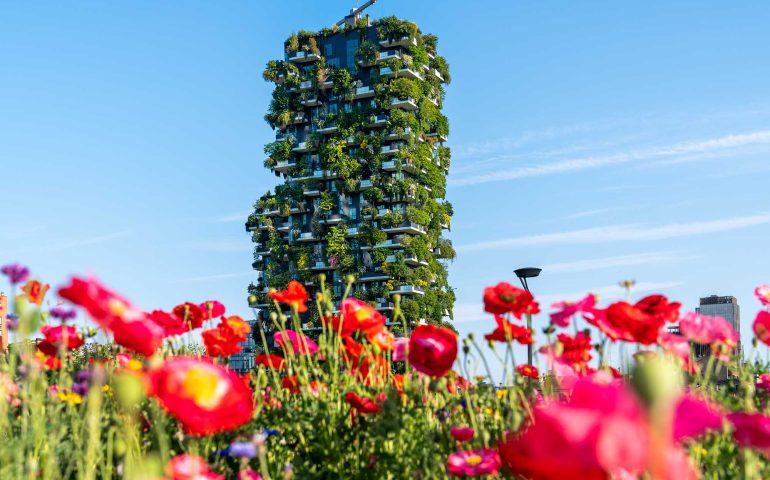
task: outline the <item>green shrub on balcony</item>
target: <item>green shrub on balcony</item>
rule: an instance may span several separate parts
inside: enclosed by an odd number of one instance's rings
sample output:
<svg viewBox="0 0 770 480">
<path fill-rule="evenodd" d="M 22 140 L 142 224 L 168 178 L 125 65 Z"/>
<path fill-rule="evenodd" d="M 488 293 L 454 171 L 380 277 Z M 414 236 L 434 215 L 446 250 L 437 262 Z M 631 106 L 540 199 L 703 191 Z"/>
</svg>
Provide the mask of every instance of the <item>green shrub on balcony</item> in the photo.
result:
<svg viewBox="0 0 770 480">
<path fill-rule="evenodd" d="M 379 51 L 378 47 L 368 40 L 364 40 L 359 46 L 356 51 L 355 56 L 356 61 L 366 65 L 375 63 L 379 56 Z"/>
<path fill-rule="evenodd" d="M 410 38 L 417 37 L 419 30 L 417 25 L 413 22 L 399 19 L 394 16 L 391 16 L 380 19 L 375 23 L 378 35 L 381 40 L 396 41 L 404 37 L 408 37 Z"/>
<path fill-rule="evenodd" d="M 422 89 L 418 81 L 407 78 L 398 78 L 389 83 L 389 92 L 390 96 L 400 99 L 408 99 L 410 98 L 419 101 L 423 96 Z"/>
</svg>

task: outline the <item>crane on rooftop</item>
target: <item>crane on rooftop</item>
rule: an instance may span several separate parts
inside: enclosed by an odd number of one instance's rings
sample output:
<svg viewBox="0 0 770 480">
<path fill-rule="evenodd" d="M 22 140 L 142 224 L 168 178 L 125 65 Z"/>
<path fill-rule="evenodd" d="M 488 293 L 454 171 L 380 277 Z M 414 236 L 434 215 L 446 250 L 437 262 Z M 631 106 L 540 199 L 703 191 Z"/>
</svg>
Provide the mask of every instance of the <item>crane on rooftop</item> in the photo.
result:
<svg viewBox="0 0 770 480">
<path fill-rule="evenodd" d="M 361 14 L 365 9 L 374 4 L 378 0 L 369 0 L 360 7 L 352 8 L 349 14 L 335 24 L 339 27 L 347 23 L 351 25 L 355 25 L 356 21 L 361 17 Z"/>
</svg>

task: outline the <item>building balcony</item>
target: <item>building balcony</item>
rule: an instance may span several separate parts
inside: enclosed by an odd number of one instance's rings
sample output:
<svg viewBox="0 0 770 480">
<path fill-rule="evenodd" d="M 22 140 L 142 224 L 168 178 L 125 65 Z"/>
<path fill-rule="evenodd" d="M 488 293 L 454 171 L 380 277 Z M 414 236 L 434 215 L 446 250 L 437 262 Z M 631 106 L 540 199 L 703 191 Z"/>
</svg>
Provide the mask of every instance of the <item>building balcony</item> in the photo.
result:
<svg viewBox="0 0 770 480">
<path fill-rule="evenodd" d="M 285 222 L 285 223 L 280 224 L 275 228 L 279 231 L 284 232 L 288 232 L 291 227 L 291 225 L 289 222 Z"/>
<path fill-rule="evenodd" d="M 303 195 L 310 197 L 316 197 L 320 196 L 321 193 L 319 189 L 304 189 L 303 191 Z"/>
<path fill-rule="evenodd" d="M 419 108 L 415 100 L 411 98 L 403 99 L 391 98 L 390 107 L 393 108 L 400 108 L 404 110 L 411 111 L 417 110 Z"/>
<path fill-rule="evenodd" d="M 394 249 L 403 248 L 403 244 L 401 242 L 401 238 L 392 238 L 380 243 L 376 244 L 372 247 L 366 246 L 362 246 L 360 250 L 369 250 L 375 248 L 389 248 Z"/>
<path fill-rule="evenodd" d="M 439 135 L 439 134 L 435 132 L 430 132 L 432 133 L 427 133 L 425 136 L 428 138 L 434 138 L 441 142 L 445 142 L 449 140 L 447 136 L 443 134 Z"/>
<path fill-rule="evenodd" d="M 365 179 L 367 180 L 361 180 L 359 187 L 359 190 L 365 190 L 369 189 L 373 187 L 372 181 L 369 179 Z"/>
<path fill-rule="evenodd" d="M 320 105 L 321 103 L 318 98 L 314 96 L 314 97 L 302 100 L 301 101 L 300 103 L 304 106 L 311 107 Z"/>
<path fill-rule="evenodd" d="M 405 127 L 407 128 L 404 128 L 402 133 L 399 133 L 395 131 L 391 131 L 385 138 L 385 140 L 390 140 L 407 139 L 410 137 L 411 133 L 411 128 L 409 127 Z"/>
<path fill-rule="evenodd" d="M 301 232 L 297 240 L 299 242 L 314 242 L 320 240 L 320 239 L 314 236 L 313 232 Z"/>
<path fill-rule="evenodd" d="M 277 208 L 273 208 L 275 209 L 266 210 L 260 213 L 261 215 L 268 216 L 276 216 L 280 214 L 280 210 Z"/>
<path fill-rule="evenodd" d="M 373 115 L 370 117 L 370 121 L 368 125 L 370 127 L 376 127 L 385 126 L 389 120 L 389 116 L 385 114 L 380 114 L 378 115 Z"/>
<path fill-rule="evenodd" d="M 293 124 L 298 124 L 305 123 L 307 119 L 305 113 L 303 112 L 297 112 L 292 118 L 290 123 Z"/>
<path fill-rule="evenodd" d="M 389 172 L 394 172 L 398 170 L 398 165 L 400 164 L 402 170 L 411 173 L 416 173 L 417 170 L 412 159 L 406 158 L 408 159 L 395 159 L 383 162 L 381 166 L 382 170 Z"/>
<path fill-rule="evenodd" d="M 389 276 L 381 272 L 368 272 L 358 277 L 360 278 L 356 281 L 360 283 L 376 282 L 380 282 L 389 280 L 390 278 Z"/>
<path fill-rule="evenodd" d="M 347 237 L 353 237 L 358 235 L 359 234 L 359 230 L 358 227 L 350 227 L 352 228 L 348 228 L 346 234 Z"/>
<path fill-rule="evenodd" d="M 299 89 L 299 91 L 306 91 L 311 89 L 313 84 L 312 80 L 307 80 L 300 82 Z"/>
<path fill-rule="evenodd" d="M 426 234 L 425 229 L 421 226 L 415 223 L 409 222 L 405 222 L 401 224 L 393 227 L 388 228 L 384 228 L 383 231 L 389 233 L 405 233 L 418 235 L 422 235 Z"/>
<path fill-rule="evenodd" d="M 384 40 L 379 42 L 380 45 L 385 48 L 390 48 L 398 46 L 403 47 L 412 47 L 417 46 L 417 39 L 413 37 L 405 36 L 400 39 L 394 40 Z"/>
<path fill-rule="evenodd" d="M 295 145 L 292 149 L 293 152 L 298 153 L 302 153 L 309 152 L 315 150 L 315 145 L 311 142 L 306 142 L 300 142 Z"/>
<path fill-rule="evenodd" d="M 401 149 L 402 145 L 398 144 L 389 144 L 391 145 L 386 145 L 381 147 L 380 153 L 382 154 L 389 155 L 393 155 L 399 151 Z"/>
<path fill-rule="evenodd" d="M 299 51 L 288 55 L 288 61 L 295 63 L 304 63 L 317 61 L 321 58 L 318 54 L 311 52 Z"/>
<path fill-rule="evenodd" d="M 424 295 L 424 291 L 416 286 L 410 285 L 402 285 L 389 292 L 392 296 L 394 294 L 407 295 Z"/>
<path fill-rule="evenodd" d="M 314 271 L 318 271 L 329 270 L 335 268 L 328 265 L 327 261 L 323 260 L 316 260 L 313 264 L 310 269 Z"/>
<path fill-rule="evenodd" d="M 403 68 L 398 71 L 398 76 L 414 79 L 422 81 L 424 80 L 423 76 L 416 71 L 408 68 Z M 389 67 L 380 67 L 380 76 L 386 78 L 396 76 L 396 72 L 395 72 Z"/>
<path fill-rule="evenodd" d="M 333 80 L 327 80 L 320 84 L 319 85 L 319 89 L 321 89 L 323 90 L 332 88 L 334 84 Z"/>
<path fill-rule="evenodd" d="M 428 97 L 429 102 L 431 103 L 438 108 L 439 106 L 439 102 L 436 98 L 430 97 Z"/>
<path fill-rule="evenodd" d="M 328 215 L 326 218 L 320 218 L 319 223 L 331 225 L 340 223 L 348 219 L 348 216 L 343 214 L 337 213 Z"/>
<path fill-rule="evenodd" d="M 430 73 L 431 73 L 443 83 L 445 83 L 445 79 L 443 76 L 437 69 L 433 68 L 434 69 L 430 69 Z"/>
<path fill-rule="evenodd" d="M 268 249 L 264 248 L 260 250 L 255 250 L 254 255 L 259 256 L 265 257 L 271 255 L 271 251 Z"/>
<path fill-rule="evenodd" d="M 375 304 L 375 309 L 379 311 L 387 311 L 394 310 L 395 306 L 393 302 L 377 302 L 376 306 Z"/>
<path fill-rule="evenodd" d="M 388 60 L 394 58 L 402 58 L 402 55 L 400 51 L 395 50 L 392 50 L 388 51 L 381 51 L 377 59 L 377 63 L 380 63 Z"/>
<path fill-rule="evenodd" d="M 296 166 L 296 160 L 283 160 L 285 161 L 280 161 L 275 164 L 272 168 L 273 171 L 281 173 L 287 173 L 290 168 Z"/>
<path fill-rule="evenodd" d="M 362 87 L 359 87 L 355 89 L 353 96 L 354 99 L 362 99 L 372 97 L 376 94 L 374 90 L 371 86 L 366 86 Z"/>
<path fill-rule="evenodd" d="M 428 266 L 428 262 L 421 260 L 419 260 L 416 256 L 412 255 L 405 258 L 405 263 L 412 266 Z"/>
<path fill-rule="evenodd" d="M 330 134 L 336 131 L 338 127 L 337 127 L 336 123 L 331 125 L 325 126 L 323 128 L 319 128 L 317 131 L 322 134 Z"/>
</svg>

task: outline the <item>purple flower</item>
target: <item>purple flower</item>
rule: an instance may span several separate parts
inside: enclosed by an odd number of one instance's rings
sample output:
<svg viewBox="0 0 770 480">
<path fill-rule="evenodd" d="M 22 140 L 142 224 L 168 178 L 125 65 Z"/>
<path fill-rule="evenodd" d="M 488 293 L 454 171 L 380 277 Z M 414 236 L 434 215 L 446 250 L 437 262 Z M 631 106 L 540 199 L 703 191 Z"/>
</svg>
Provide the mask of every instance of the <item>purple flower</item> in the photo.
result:
<svg viewBox="0 0 770 480">
<path fill-rule="evenodd" d="M 82 370 L 77 373 L 75 377 L 75 381 L 79 383 L 87 383 L 90 381 L 91 375 L 89 371 L 87 370 Z"/>
<path fill-rule="evenodd" d="M 49 313 L 50 316 L 61 320 L 68 320 L 76 318 L 76 311 L 62 307 L 56 307 L 51 309 Z"/>
<path fill-rule="evenodd" d="M 239 457 L 252 458 L 256 457 L 257 453 L 254 444 L 247 442 L 233 442 L 229 448 L 229 455 L 235 457 Z"/>
<path fill-rule="evenodd" d="M 10 313 L 6 315 L 7 329 L 13 331 L 18 328 L 19 321 L 18 320 L 18 316 Z"/>
<path fill-rule="evenodd" d="M 88 384 L 84 382 L 82 383 L 74 383 L 72 386 L 72 392 L 82 396 L 86 395 L 88 391 Z"/>
<path fill-rule="evenodd" d="M 0 272 L 8 277 L 11 283 L 14 284 L 25 282 L 29 277 L 29 269 L 17 263 L 6 265 L 0 268 Z"/>
</svg>

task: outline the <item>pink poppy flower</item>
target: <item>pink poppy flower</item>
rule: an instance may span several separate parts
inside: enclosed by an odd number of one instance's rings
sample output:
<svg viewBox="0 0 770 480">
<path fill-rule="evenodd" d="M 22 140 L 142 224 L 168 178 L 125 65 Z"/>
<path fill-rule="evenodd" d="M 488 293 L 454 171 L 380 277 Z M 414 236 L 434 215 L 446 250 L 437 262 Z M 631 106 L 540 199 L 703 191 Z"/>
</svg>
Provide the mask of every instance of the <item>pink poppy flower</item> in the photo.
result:
<svg viewBox="0 0 770 480">
<path fill-rule="evenodd" d="M 759 311 L 757 315 L 753 324 L 753 330 L 755 334 L 756 338 L 766 345 L 770 345 L 770 312 L 766 311 Z"/>
<path fill-rule="evenodd" d="M 649 433 L 645 411 L 634 394 L 621 382 L 598 384 L 587 378 L 582 378 L 575 384 L 571 397 L 566 402 L 548 402 L 535 406 L 533 412 L 534 419 L 520 432 L 509 434 L 499 443 L 499 452 L 503 463 L 511 472 L 528 478 L 570 480 L 605 479 L 623 470 L 636 476 L 646 469 L 648 459 Z M 629 437 L 636 440 L 629 443 Z"/>
<path fill-rule="evenodd" d="M 570 319 L 575 315 L 582 312 L 588 312 L 592 311 L 596 304 L 597 296 L 593 294 L 589 294 L 578 302 L 563 301 L 552 304 L 551 307 L 560 310 L 550 314 L 551 323 L 560 327 L 568 327 L 570 323 Z"/>
<path fill-rule="evenodd" d="M 449 472 L 458 476 L 469 476 L 496 475 L 501 467 L 501 461 L 497 452 L 492 449 L 482 449 L 473 451 L 459 451 L 449 455 L 447 462 Z"/>
<path fill-rule="evenodd" d="M 392 360 L 394 362 L 402 362 L 406 360 L 407 356 L 407 347 L 409 342 L 409 338 L 396 338 L 393 345 Z"/>
<path fill-rule="evenodd" d="M 756 384 L 756 388 L 761 390 L 770 391 L 770 373 L 766 373 L 760 375 L 759 379 Z"/>
<path fill-rule="evenodd" d="M 194 455 L 184 454 L 180 454 L 171 459 L 167 464 L 165 468 L 166 475 L 172 480 L 224 480 L 224 476 L 216 474 L 210 470 L 208 466 L 202 458 Z"/>
<path fill-rule="evenodd" d="M 736 412 L 728 415 L 728 419 L 732 424 L 734 428 L 733 436 L 735 440 L 740 446 L 757 450 L 766 456 L 770 456 L 770 417 L 756 413 L 750 413 Z"/>
<path fill-rule="evenodd" d="M 209 300 L 204 302 L 199 305 L 200 310 L 203 312 L 205 319 L 213 319 L 224 315 L 226 310 L 224 305 L 220 302 L 215 300 Z"/>
<path fill-rule="evenodd" d="M 673 436 L 674 440 L 679 442 L 697 437 L 709 430 L 722 430 L 726 417 L 725 412 L 717 405 L 705 399 L 686 392 L 679 400 L 676 406 L 674 415 Z"/>
<path fill-rule="evenodd" d="M 305 355 L 311 355 L 315 353 L 319 350 L 319 346 L 315 342 L 304 335 L 301 335 L 292 330 L 287 330 L 284 332 L 274 332 L 274 340 L 278 346 L 285 350 L 287 343 L 290 343 L 293 352 Z"/>
<path fill-rule="evenodd" d="M 683 336 L 668 332 L 664 326 L 659 332 L 658 343 L 665 351 L 681 360 L 687 372 L 696 373 L 699 368 L 697 363 L 690 361 L 690 345 L 688 340 Z"/>
<path fill-rule="evenodd" d="M 449 429 L 451 435 L 457 442 L 465 442 L 470 440 L 474 437 L 475 433 L 474 429 L 470 427 L 453 427 Z"/>
<path fill-rule="evenodd" d="M 755 294 L 760 303 L 766 306 L 770 306 L 770 285 L 760 285 L 755 290 Z"/>
<path fill-rule="evenodd" d="M 722 317 L 700 315 L 693 312 L 688 312 L 680 321 L 679 325 L 681 333 L 691 341 L 702 344 L 725 343 L 732 345 L 736 345 L 738 341 L 738 335 L 735 331 L 730 323 Z"/>
</svg>

